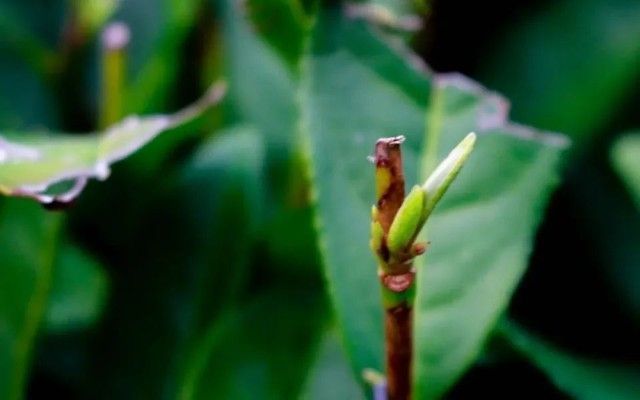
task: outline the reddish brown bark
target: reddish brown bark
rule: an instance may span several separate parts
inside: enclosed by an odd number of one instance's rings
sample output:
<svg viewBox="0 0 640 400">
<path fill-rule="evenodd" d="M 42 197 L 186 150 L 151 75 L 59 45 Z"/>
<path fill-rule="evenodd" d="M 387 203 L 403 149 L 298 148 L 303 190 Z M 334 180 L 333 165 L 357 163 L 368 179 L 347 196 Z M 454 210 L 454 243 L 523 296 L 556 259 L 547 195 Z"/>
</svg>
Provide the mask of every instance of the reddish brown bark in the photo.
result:
<svg viewBox="0 0 640 400">
<path fill-rule="evenodd" d="M 386 362 L 387 370 L 387 382 L 388 400 L 405 400 L 410 399 L 411 389 L 411 369 L 412 347 L 412 308 L 405 303 L 385 311 Z"/>
<path fill-rule="evenodd" d="M 376 168 L 376 174 L 389 174 L 388 184 L 381 185 L 381 180 L 378 180 L 377 190 L 377 197 L 378 219 L 385 233 L 387 233 L 395 216 L 403 201 L 405 196 L 405 186 L 400 145 L 404 141 L 404 137 L 400 136 L 399 137 L 381 138 L 376 142 L 374 159 Z"/>
<path fill-rule="evenodd" d="M 415 274 L 412 269 L 412 264 L 406 260 L 390 259 L 386 238 L 392 223 L 405 198 L 405 185 L 400 144 L 405 140 L 400 136 L 379 139 L 376 143 L 375 149 L 377 212 L 375 218 L 382 228 L 384 233 L 382 242 L 376 251 L 385 263 L 379 272 L 383 290 L 400 293 L 410 289 L 414 282 Z M 411 391 L 412 324 L 412 314 L 411 305 L 406 300 L 385 309 L 385 337 L 386 371 L 388 400 L 409 400 Z M 424 247 L 417 247 L 414 252 L 419 253 L 424 251 Z"/>
</svg>

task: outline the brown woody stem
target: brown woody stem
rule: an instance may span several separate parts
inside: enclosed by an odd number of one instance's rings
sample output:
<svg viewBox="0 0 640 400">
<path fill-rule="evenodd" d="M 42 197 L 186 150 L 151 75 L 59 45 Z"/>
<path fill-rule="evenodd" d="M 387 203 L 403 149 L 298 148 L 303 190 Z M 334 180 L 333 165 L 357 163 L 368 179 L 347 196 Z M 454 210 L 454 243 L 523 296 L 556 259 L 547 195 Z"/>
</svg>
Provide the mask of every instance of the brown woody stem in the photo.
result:
<svg viewBox="0 0 640 400">
<path fill-rule="evenodd" d="M 393 308 L 385 310 L 386 363 L 388 400 L 404 400 L 410 398 L 411 388 L 412 337 L 412 328 L 413 312 L 412 305 L 404 303 Z"/>
<path fill-rule="evenodd" d="M 372 247 L 379 260 L 379 273 L 385 311 L 385 354 L 388 400 L 406 400 L 410 398 L 411 390 L 412 338 L 413 301 L 415 289 L 415 273 L 410 259 L 398 259 L 390 254 L 387 244 L 387 236 L 391 225 L 405 197 L 404 178 L 400 145 L 405 138 L 401 137 L 381 138 L 376 143 L 374 160 L 376 168 L 376 190 L 377 200 L 373 215 L 373 224 L 377 224 L 381 227 L 382 235 L 378 240 L 372 240 Z"/>
<path fill-rule="evenodd" d="M 413 267 L 413 258 L 425 252 L 427 243 L 415 243 L 416 238 L 436 204 L 455 178 L 472 151 L 476 138 L 475 133 L 469 133 L 436 168 L 422 186 L 415 186 L 405 199 L 403 166 L 400 146 L 404 139 L 402 136 L 379 139 L 376 143 L 374 160 L 376 168 L 376 205 L 372 208 L 371 237 L 370 246 L 378 261 L 378 272 L 380 279 L 385 316 L 385 341 L 387 390 L 388 400 L 406 400 L 411 398 L 413 305 L 415 298 L 415 271 Z"/>
<path fill-rule="evenodd" d="M 376 189 L 378 216 L 378 220 L 382 226 L 385 233 L 388 231 L 393 220 L 405 197 L 405 186 L 400 145 L 404 140 L 403 135 L 398 137 L 382 138 L 378 140 L 376 144 L 374 160 L 376 169 Z"/>
</svg>

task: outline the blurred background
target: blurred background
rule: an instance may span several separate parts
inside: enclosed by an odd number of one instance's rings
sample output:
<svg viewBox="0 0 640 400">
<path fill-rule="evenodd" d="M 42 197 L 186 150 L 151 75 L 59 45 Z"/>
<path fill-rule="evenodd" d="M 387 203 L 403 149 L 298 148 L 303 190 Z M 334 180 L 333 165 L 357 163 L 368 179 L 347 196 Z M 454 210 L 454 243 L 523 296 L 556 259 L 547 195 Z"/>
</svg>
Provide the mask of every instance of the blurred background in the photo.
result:
<svg viewBox="0 0 640 400">
<path fill-rule="evenodd" d="M 283 134 L 287 112 L 269 66 L 259 63 L 251 41 L 225 24 L 226 14 L 217 0 L 1 0 L 0 5 L 0 130 L 46 129 L 77 133 L 97 130 L 126 115 L 172 112 L 196 100 L 214 80 L 224 75 L 231 90 L 222 105 L 168 135 L 162 135 L 129 159 L 115 165 L 110 178 L 101 184 L 93 182 L 71 208 L 62 213 L 47 212 L 30 200 L 0 198 L 0 399 L 36 399 L 59 395 L 69 399 L 276 398 L 364 398 L 341 349 L 320 263 L 306 181 L 296 139 Z M 418 30 L 400 35 L 435 72 L 460 71 L 510 99 L 514 121 L 569 135 L 573 145 L 564 161 L 561 185 L 552 198 L 537 235 L 528 270 L 511 303 L 509 315 L 547 340 L 577 354 L 640 365 L 640 87 L 640 3 L 636 0 L 557 0 L 489 1 L 434 0 L 418 4 L 380 0 L 374 3 L 400 14 L 390 25 L 422 25 Z M 449 398 L 476 398 L 483 395 L 523 397 L 522 388 L 536 398 L 568 398 L 539 371 L 519 357 L 504 357 L 498 343 L 454 386 Z M 308 19 L 315 8 L 341 7 L 341 3 L 280 0 L 249 0 L 244 3 L 254 31 L 262 33 L 293 70 L 305 42 L 287 22 L 291 13 Z M 107 53 L 100 41 L 103 28 L 115 20 L 125 23 L 131 32 L 128 47 Z M 106 65 L 120 58 L 125 72 L 122 85 L 107 82 Z M 245 94 L 260 90 L 273 96 L 273 104 L 253 104 L 250 97 L 234 94 L 234 87 Z M 105 94 L 114 90 L 122 103 L 104 105 Z M 248 112 L 259 116 L 260 126 L 245 124 Z"/>
</svg>

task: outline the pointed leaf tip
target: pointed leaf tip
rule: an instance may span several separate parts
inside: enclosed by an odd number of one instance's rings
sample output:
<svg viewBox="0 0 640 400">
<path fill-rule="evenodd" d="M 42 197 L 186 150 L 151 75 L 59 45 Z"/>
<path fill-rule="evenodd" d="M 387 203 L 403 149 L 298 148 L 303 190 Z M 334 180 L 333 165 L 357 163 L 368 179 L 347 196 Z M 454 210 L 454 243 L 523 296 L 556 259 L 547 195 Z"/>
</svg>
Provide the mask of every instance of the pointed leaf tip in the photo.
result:
<svg viewBox="0 0 640 400">
<path fill-rule="evenodd" d="M 423 191 L 425 192 L 426 198 L 425 206 L 423 214 L 423 219 L 425 222 L 432 210 L 456 177 L 471 153 L 474 147 L 477 136 L 473 131 L 463 139 L 435 169 L 428 178 L 422 187 Z"/>
</svg>

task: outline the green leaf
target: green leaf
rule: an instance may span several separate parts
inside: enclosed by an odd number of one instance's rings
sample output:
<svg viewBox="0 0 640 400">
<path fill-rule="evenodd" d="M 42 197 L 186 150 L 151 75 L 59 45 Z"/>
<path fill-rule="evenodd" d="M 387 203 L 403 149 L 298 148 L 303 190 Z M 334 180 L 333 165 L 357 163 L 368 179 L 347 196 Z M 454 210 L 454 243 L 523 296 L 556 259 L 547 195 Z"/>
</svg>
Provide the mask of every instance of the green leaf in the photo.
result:
<svg viewBox="0 0 640 400">
<path fill-rule="evenodd" d="M 540 369 L 561 389 L 574 398 L 588 400 L 629 400 L 636 399 L 640 390 L 640 369 L 616 364 L 601 360 L 589 359 L 568 354 L 531 334 L 511 321 L 506 321 L 500 324 L 499 332 L 511 345 Z"/>
<path fill-rule="evenodd" d="M 390 227 L 387 242 L 389 252 L 393 255 L 407 249 L 412 243 L 426 218 L 424 218 L 426 200 L 425 193 L 420 186 L 414 186 L 404 200 L 395 217 Z M 380 249 L 380 243 L 383 233 L 380 225 L 377 221 L 372 229 L 372 249 Z"/>
<path fill-rule="evenodd" d="M 71 5 L 76 13 L 76 17 L 85 30 L 87 34 L 91 35 L 97 31 L 116 10 L 120 2 L 119 0 L 72 0 Z"/>
<path fill-rule="evenodd" d="M 640 208 L 640 132 L 636 132 L 627 135 L 618 140 L 614 145 L 611 151 L 611 156 L 614 167 L 622 178 L 627 188 L 633 197 L 638 207 Z"/>
<path fill-rule="evenodd" d="M 423 213 L 423 219 L 426 220 L 439 201 L 458 175 L 464 164 L 472 152 L 476 137 L 475 133 L 469 133 L 440 163 L 428 177 L 422 188 L 425 191 L 426 201 Z M 440 118 L 434 115 L 433 118 Z"/>
<path fill-rule="evenodd" d="M 291 142 L 294 138 L 294 134 L 299 113 L 295 97 L 295 74 L 270 46 L 255 33 L 255 28 L 251 25 L 247 15 L 242 13 L 237 2 L 227 1 L 221 3 L 224 15 L 223 36 L 226 53 L 225 65 L 226 77 L 230 83 L 229 91 L 224 103 L 228 118 L 235 122 L 248 123 L 257 127 L 264 133 L 270 153 L 268 156 L 279 163 L 285 163 L 289 161 Z M 285 150 L 285 155 L 276 154 Z M 254 67 L 260 64 L 260 68 Z M 268 107 L 264 105 L 268 101 Z"/>
<path fill-rule="evenodd" d="M 520 20 L 514 22 L 514 27 L 491 45 L 496 53 L 485 55 L 486 65 L 483 82 L 505 93 L 514 104 L 514 116 L 520 121 L 569 134 L 580 144 L 602 130 L 619 109 L 621 104 L 631 93 L 640 74 L 640 24 L 640 2 L 633 0 L 561 0 L 542 4 L 542 9 L 528 14 Z"/>
<path fill-rule="evenodd" d="M 26 26 L 19 14 L 20 14 L 13 6 L 6 3 L 0 4 L 0 33 L 4 39 L 0 48 L 3 50 L 3 58 L 2 67 L 7 69 L 7 64 L 24 64 L 22 73 L 27 72 L 29 66 L 32 70 L 31 73 L 38 73 L 40 80 L 48 73 L 55 62 L 55 53 L 47 47 L 46 43 L 41 40 L 33 30 Z M 20 83 L 22 89 L 27 86 L 23 80 L 12 82 L 8 80 L 12 84 Z M 29 10 L 35 14 L 44 10 L 33 10 Z M 16 60 L 15 54 L 19 56 L 21 60 Z M 10 54 L 13 57 L 5 57 Z M 4 74 L 0 75 L 5 78 Z M 12 98 L 14 101 L 18 99 Z"/>
<path fill-rule="evenodd" d="M 20 39 L 30 41 L 33 39 L 50 48 L 54 48 L 58 44 L 58 40 L 64 28 L 63 27 L 69 2 L 66 0 L 55 0 L 31 2 L 11 1 L 3 0 L 1 7 L 3 15 L 1 25 L 5 25 L 0 29 L 10 34 L 5 38 L 10 39 L 16 37 L 20 37 Z M 11 43 L 9 39 L 6 44 L 13 46 L 21 43 Z M 20 35 L 24 33 L 32 38 Z"/>
<path fill-rule="evenodd" d="M 107 297 L 108 281 L 102 265 L 83 249 L 66 239 L 61 238 L 54 266 L 50 292 L 44 318 L 41 334 L 37 342 L 37 355 L 33 364 L 34 376 L 45 376 L 69 387 L 80 388 L 86 380 L 87 373 L 92 367 L 88 356 L 96 334 L 100 327 L 99 320 L 103 314 L 103 310 Z M 33 392 L 30 384 L 29 395 Z"/>
<path fill-rule="evenodd" d="M 101 265 L 83 250 L 69 243 L 64 243 L 59 249 L 53 273 L 52 286 L 45 317 L 45 328 L 48 333 L 57 334 L 87 328 L 97 321 L 100 316 L 106 298 L 107 286 L 107 279 Z"/>
<path fill-rule="evenodd" d="M 338 323 L 355 376 L 362 382 L 360 377 L 365 367 L 383 371 L 382 306 L 375 259 L 368 248 L 370 211 L 375 198 L 373 166 L 366 160 L 378 138 L 400 134 L 407 135 L 403 153 L 406 165 L 417 165 L 417 151 L 424 128 L 424 110 L 429 89 L 428 79 L 387 48 L 383 42 L 372 35 L 364 24 L 348 22 L 335 13 L 321 16 L 316 27 L 312 52 L 305 64 L 301 93 L 303 109 L 302 132 L 310 160 L 319 242 L 330 292 L 333 298 Z M 409 168 L 406 172 L 407 182 L 417 182 L 415 168 Z"/>
<path fill-rule="evenodd" d="M 18 129 L 31 129 L 35 126 L 57 126 L 59 122 L 55 112 L 55 101 L 52 89 L 46 86 L 46 82 L 40 77 L 21 60 L 10 54 L 1 54 L 0 59 L 0 123 L 3 130 L 7 128 Z M 15 92 L 20 92 L 20 96 L 11 96 Z"/>
<path fill-rule="evenodd" d="M 41 28 L 49 29 L 56 25 L 52 14 L 56 14 L 62 1 L 53 1 L 40 4 L 22 5 L 22 2 L 0 2 L 0 35 L 3 39 L 0 45 L 0 127 L 5 128 L 24 129 L 42 125 L 55 127 L 58 123 L 54 93 L 46 77 L 51 71 L 57 55 L 50 49 L 42 38 Z M 42 15 L 49 15 L 45 22 L 41 20 L 37 22 Z M 46 33 L 50 36 L 58 36 L 55 30 Z M 20 92 L 20 97 L 14 94 Z"/>
<path fill-rule="evenodd" d="M 427 288 L 421 283 L 421 291 L 438 293 L 453 292 L 450 303 L 433 303 L 433 298 L 421 294 L 417 320 L 418 374 L 426 368 L 435 392 L 442 394 L 473 360 L 506 304 L 525 267 L 531 240 L 548 194 L 556 181 L 555 169 L 560 152 L 567 142 L 561 137 L 539 133 L 506 122 L 507 105 L 503 98 L 484 91 L 462 77 L 437 78 L 444 83 L 432 100 L 428 99 L 433 79 L 406 49 L 392 49 L 363 23 L 344 19 L 337 11 L 322 13 L 315 27 L 310 53 L 302 62 L 299 76 L 291 75 L 282 61 L 246 26 L 246 21 L 233 6 L 228 8 L 227 37 L 231 37 L 230 57 L 235 62 L 229 80 L 247 88 L 233 87 L 229 99 L 239 114 L 243 112 L 273 137 L 290 137 L 292 129 L 301 139 L 310 165 L 316 211 L 316 223 L 325 271 L 346 349 L 358 380 L 364 368 L 382 369 L 382 310 L 374 258 L 367 249 L 370 205 L 374 201 L 373 168 L 365 161 L 377 138 L 400 134 L 407 136 L 403 154 L 405 160 L 407 183 L 418 182 L 418 171 L 428 172 L 442 156 L 470 131 L 478 132 L 479 155 L 474 154 L 472 165 L 463 170 L 460 183 L 456 182 L 433 217 L 441 222 L 432 224 L 434 245 L 441 247 L 427 270 L 440 275 L 450 270 L 451 279 L 444 282 L 437 275 Z M 430 100 L 432 115 L 428 121 L 432 132 L 428 147 L 424 147 L 425 115 Z M 505 231 L 512 223 L 501 223 L 504 228 L 493 233 L 493 224 L 513 218 L 513 232 Z M 470 307 L 478 317 L 468 321 L 459 318 L 459 314 Z M 454 354 L 443 344 L 450 336 L 461 349 Z M 456 204 L 466 208 L 441 218 L 442 211 Z M 436 395 L 418 384 L 418 398 Z M 480 257 L 482 261 L 468 266 L 467 255 Z M 449 319 L 440 310 L 442 306 L 454 307 Z M 266 65 L 255 74 L 250 74 L 252 65 Z M 444 221 L 451 221 L 454 229 L 444 232 Z M 467 176 L 477 168 L 476 180 Z M 485 273 L 492 279 L 483 287 Z M 439 319 L 423 318 L 431 313 Z M 499 254 L 497 261 L 491 255 L 495 252 Z M 436 291 L 430 285 L 442 285 Z"/>
<path fill-rule="evenodd" d="M 0 194 L 33 197 L 46 204 L 57 201 L 68 202 L 78 195 L 89 178 L 107 179 L 110 165 L 130 155 L 162 132 L 178 126 L 199 115 L 212 104 L 218 101 L 223 93 L 223 86 L 217 85 L 201 100 L 175 114 L 144 117 L 130 117 L 101 133 L 81 135 L 55 135 L 43 133 L 4 132 L 0 136 Z M 65 193 L 58 196 L 45 193 L 52 185 L 67 180 L 76 180 L 74 186 Z"/>
<path fill-rule="evenodd" d="M 184 367 L 194 343 L 199 342 L 209 327 L 218 320 L 223 310 L 236 304 L 246 282 L 262 203 L 262 170 L 264 147 L 260 136 L 247 126 L 238 126 L 218 133 L 210 140 L 204 143 L 179 171 L 167 175 L 161 184 L 163 188 L 136 218 L 130 240 L 119 239 L 124 234 L 119 226 L 109 235 L 105 233 L 92 239 L 108 249 L 101 258 L 107 257 L 110 264 L 118 267 L 111 279 L 112 294 L 92 360 L 91 380 L 100 386 L 106 398 L 174 398 L 178 395 Z M 126 204 L 121 204 L 119 212 L 127 215 Z"/>
<path fill-rule="evenodd" d="M 320 347 L 319 353 L 309 374 L 308 382 L 301 398 L 307 400 L 346 399 L 357 400 L 364 399 L 361 389 L 351 373 L 349 363 L 340 344 L 340 341 L 335 332 L 329 332 L 325 336 Z"/>
<path fill-rule="evenodd" d="M 420 16 L 414 14 L 418 9 L 425 10 L 428 6 L 425 0 L 369 0 L 365 1 L 350 2 L 346 4 L 346 11 L 348 16 L 357 19 L 363 19 L 385 30 L 385 34 L 391 34 L 390 37 L 408 41 L 411 37 L 410 33 L 414 33 L 422 28 L 423 22 Z"/>
<path fill-rule="evenodd" d="M 249 0 L 247 3 L 248 13 L 255 26 L 256 30 L 260 32 L 261 37 L 274 48 L 283 59 L 294 68 L 297 65 L 303 53 L 306 34 L 311 25 L 311 19 L 306 14 L 301 0 Z"/>
<path fill-rule="evenodd" d="M 436 78 L 437 84 L 432 94 L 432 105 L 429 110 L 428 135 L 422 165 L 434 165 L 433 160 L 440 158 L 471 129 L 481 128 L 475 150 L 462 171 L 429 220 L 427 230 L 431 245 L 424 258 L 424 269 L 419 272 L 415 314 L 416 372 L 416 392 L 419 398 L 435 398 L 444 394 L 480 353 L 485 339 L 506 307 L 517 284 L 525 271 L 536 228 L 544 212 L 544 206 L 557 181 L 556 168 L 566 141 L 563 137 L 538 132 L 505 121 L 504 99 L 486 91 L 457 76 Z"/>
<path fill-rule="evenodd" d="M 183 44 L 196 21 L 203 0 L 164 0 L 151 2 L 143 0 L 122 1 L 116 14 L 115 18 L 127 24 L 131 30 L 132 41 L 128 49 L 128 53 L 130 61 L 131 81 L 125 97 L 127 111 L 137 113 L 156 112 L 165 106 L 171 92 L 172 85 L 176 82 L 179 69 L 183 58 L 181 53 Z"/>
<path fill-rule="evenodd" d="M 640 205 L 630 179 L 636 171 L 629 168 L 635 159 L 626 159 L 622 154 L 626 153 L 626 157 L 632 156 L 635 136 L 624 136 L 614 143 L 610 151 L 610 162 L 605 158 L 587 162 L 579 167 L 579 172 L 568 182 L 570 186 L 569 201 L 576 223 L 575 228 L 590 245 L 588 256 L 598 268 L 598 272 L 603 274 L 602 283 L 615 292 L 616 303 L 620 305 L 620 310 L 630 316 L 636 323 L 640 323 L 640 295 L 636 283 L 640 281 L 640 253 L 637 248 L 640 241 Z M 611 172 L 611 165 L 622 179 L 615 179 Z"/>
<path fill-rule="evenodd" d="M 433 76 L 416 66 L 409 54 L 393 51 L 362 24 L 344 20 L 334 13 L 322 16 L 316 30 L 312 52 L 304 69 L 302 94 L 304 113 L 302 123 L 312 168 L 320 241 L 327 277 L 346 347 L 357 375 L 365 368 L 382 369 L 382 315 L 375 263 L 367 248 L 369 210 L 373 200 L 373 168 L 364 160 L 378 137 L 401 134 L 408 136 L 403 148 L 407 184 L 421 181 L 443 156 L 470 131 L 478 131 L 478 141 L 473 155 L 432 216 L 428 228 L 432 245 L 426 256 L 427 267 L 419 272 L 418 295 L 415 313 L 416 379 L 416 398 L 434 398 L 442 395 L 475 359 L 498 317 L 503 311 L 525 268 L 537 224 L 543 212 L 546 200 L 557 179 L 555 169 L 566 140 L 559 136 L 540 133 L 508 122 L 506 101 L 460 76 Z M 425 112 L 429 110 L 429 133 L 425 143 Z"/>
<path fill-rule="evenodd" d="M 33 343 L 45 313 L 55 260 L 55 251 L 61 216 L 48 213 L 36 204 L 13 199 L 6 199 L 2 203 L 0 214 L 0 307 L 0 398 L 14 400 L 22 398 L 32 354 Z"/>
<path fill-rule="evenodd" d="M 291 399 L 298 398 L 318 343 L 328 313 L 321 287 L 306 287 L 298 282 L 290 281 L 288 286 L 277 285 L 268 292 L 255 297 L 250 304 L 233 312 L 220 322 L 214 325 L 193 349 L 179 398 L 183 400 L 192 399 Z"/>
<path fill-rule="evenodd" d="M 225 76 L 229 83 L 229 92 L 222 105 L 225 112 L 225 119 L 231 123 L 249 124 L 258 128 L 264 139 L 266 146 L 265 173 L 266 192 L 265 213 L 267 218 L 265 230 L 269 256 L 279 261 L 273 263 L 278 268 L 299 272 L 315 271 L 319 261 L 312 210 L 310 204 L 307 177 L 300 173 L 303 169 L 299 146 L 298 128 L 300 110 L 296 96 L 296 81 L 298 70 L 292 68 L 269 42 L 261 37 L 249 17 L 247 10 L 234 1 L 226 1 L 221 4 L 223 19 L 223 43 L 225 51 Z"/>
</svg>

